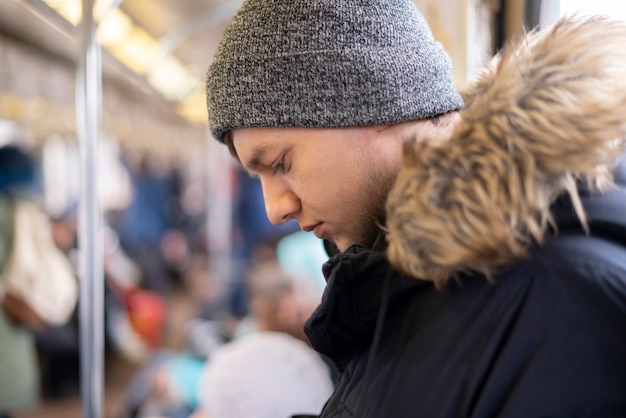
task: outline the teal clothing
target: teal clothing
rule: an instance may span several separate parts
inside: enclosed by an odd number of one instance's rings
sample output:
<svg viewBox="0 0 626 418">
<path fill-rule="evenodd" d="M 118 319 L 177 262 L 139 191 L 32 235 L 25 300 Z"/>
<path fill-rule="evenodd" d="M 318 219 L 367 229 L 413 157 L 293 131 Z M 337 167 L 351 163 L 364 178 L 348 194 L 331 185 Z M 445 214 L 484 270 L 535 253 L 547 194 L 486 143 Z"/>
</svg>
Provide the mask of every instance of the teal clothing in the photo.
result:
<svg viewBox="0 0 626 418">
<path fill-rule="evenodd" d="M 276 251 L 278 260 L 282 268 L 300 278 L 308 280 L 319 291 L 320 297 L 323 291 L 326 286 L 326 282 L 321 267 L 329 258 L 324 247 L 323 242 L 310 232 L 298 231 L 284 237 L 278 242 Z"/>
<path fill-rule="evenodd" d="M 206 363 L 206 361 L 188 353 L 182 353 L 173 357 L 165 364 L 165 368 L 178 394 L 190 407 L 197 408 L 199 404 L 197 389 L 199 387 L 202 371 Z"/>
<path fill-rule="evenodd" d="M 37 404 L 38 398 L 39 376 L 34 339 L 32 333 L 29 329 L 16 325 L 8 318 L 3 309 L 0 308 L 0 413 L 8 412 Z M 13 212 L 12 198 L 0 194 L 0 283 L 3 279 L 3 274 L 10 250 L 12 240 Z"/>
</svg>

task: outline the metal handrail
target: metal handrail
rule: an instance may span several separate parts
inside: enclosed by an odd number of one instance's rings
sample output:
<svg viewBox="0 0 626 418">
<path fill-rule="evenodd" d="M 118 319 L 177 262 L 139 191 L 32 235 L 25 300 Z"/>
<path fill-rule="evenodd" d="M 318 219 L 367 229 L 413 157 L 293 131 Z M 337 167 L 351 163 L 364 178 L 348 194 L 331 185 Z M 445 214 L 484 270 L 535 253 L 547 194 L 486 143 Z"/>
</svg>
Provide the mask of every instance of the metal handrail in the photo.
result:
<svg viewBox="0 0 626 418">
<path fill-rule="evenodd" d="M 80 161 L 79 236 L 78 234 L 80 293 L 79 305 L 80 323 L 81 389 L 83 418 L 100 418 L 102 414 L 104 353 L 104 282 L 101 228 L 102 224 L 102 212 L 99 200 L 98 161 L 98 152 L 102 106 L 102 66 L 101 49 L 96 40 L 96 27 L 93 17 L 93 0 L 82 0 L 83 15 L 80 26 L 80 53 L 77 61 L 76 82 L 76 119 Z"/>
</svg>

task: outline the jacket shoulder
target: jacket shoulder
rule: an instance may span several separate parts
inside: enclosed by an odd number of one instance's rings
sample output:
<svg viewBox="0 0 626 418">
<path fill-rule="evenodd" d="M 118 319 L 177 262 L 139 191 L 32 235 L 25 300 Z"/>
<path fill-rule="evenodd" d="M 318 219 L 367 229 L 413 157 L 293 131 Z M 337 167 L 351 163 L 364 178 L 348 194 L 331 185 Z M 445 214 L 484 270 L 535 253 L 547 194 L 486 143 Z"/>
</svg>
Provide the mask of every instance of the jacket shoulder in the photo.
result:
<svg viewBox="0 0 626 418">
<path fill-rule="evenodd" d="M 577 234 L 569 234 L 565 233 L 549 240 L 543 245 L 532 250 L 531 255 L 532 262 L 535 266 L 539 276 L 547 275 L 565 287 L 585 289 L 588 291 L 592 290 L 600 296 L 604 296 L 611 300 L 615 306 L 626 313 L 626 237 L 623 237 L 623 242 L 596 236 L 588 236 L 583 233 Z"/>
</svg>

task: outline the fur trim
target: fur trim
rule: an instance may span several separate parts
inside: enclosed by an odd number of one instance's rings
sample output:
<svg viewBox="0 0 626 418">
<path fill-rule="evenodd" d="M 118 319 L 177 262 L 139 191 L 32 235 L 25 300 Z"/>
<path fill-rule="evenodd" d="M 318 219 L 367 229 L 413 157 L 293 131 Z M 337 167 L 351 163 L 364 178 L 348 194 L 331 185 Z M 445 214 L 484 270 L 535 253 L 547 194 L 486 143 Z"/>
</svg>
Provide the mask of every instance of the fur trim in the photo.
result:
<svg viewBox="0 0 626 418">
<path fill-rule="evenodd" d="M 445 142 L 422 139 L 409 142 L 405 147 L 404 166 L 387 202 L 388 256 L 394 265 L 412 276 L 431 281 L 440 287 L 460 273 L 478 272 L 490 278 L 500 269 L 526 257 L 531 243 L 543 243 L 552 220 L 550 206 L 559 194 L 568 193 L 584 226 L 585 216 L 576 186 L 577 181 L 588 182 L 596 191 L 612 185 L 611 171 L 619 155 L 626 150 L 626 24 L 605 18 L 565 17 L 545 31 L 531 33 L 504 49 L 463 93 L 467 105 L 451 139 Z"/>
</svg>

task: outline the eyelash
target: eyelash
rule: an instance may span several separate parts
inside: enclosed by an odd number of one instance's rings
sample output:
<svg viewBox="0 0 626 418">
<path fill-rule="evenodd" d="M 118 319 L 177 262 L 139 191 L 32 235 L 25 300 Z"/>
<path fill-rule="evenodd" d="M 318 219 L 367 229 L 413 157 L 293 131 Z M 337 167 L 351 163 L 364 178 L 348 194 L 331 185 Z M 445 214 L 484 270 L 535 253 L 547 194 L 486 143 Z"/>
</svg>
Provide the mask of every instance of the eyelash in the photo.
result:
<svg viewBox="0 0 626 418">
<path fill-rule="evenodd" d="M 273 170 L 273 174 L 276 174 L 279 170 L 284 171 L 284 157 L 281 157 L 275 164 L 272 168 Z"/>
</svg>

